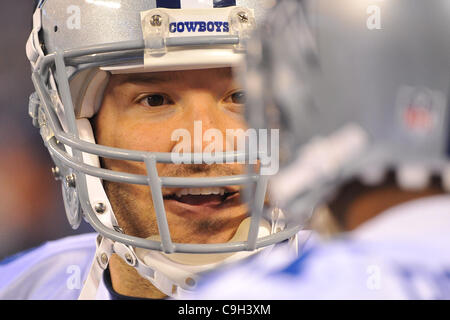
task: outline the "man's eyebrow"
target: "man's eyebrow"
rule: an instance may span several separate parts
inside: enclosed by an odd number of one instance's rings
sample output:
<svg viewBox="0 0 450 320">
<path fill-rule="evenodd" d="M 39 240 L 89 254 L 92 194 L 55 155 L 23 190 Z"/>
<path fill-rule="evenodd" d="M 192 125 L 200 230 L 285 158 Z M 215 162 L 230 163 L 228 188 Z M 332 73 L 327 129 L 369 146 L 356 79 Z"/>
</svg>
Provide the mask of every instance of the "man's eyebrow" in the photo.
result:
<svg viewBox="0 0 450 320">
<path fill-rule="evenodd" d="M 158 84 L 174 80 L 179 77 L 177 77 L 172 74 L 168 75 L 149 74 L 143 73 L 134 73 L 123 77 L 120 81 L 121 84 L 126 83 L 137 83 L 154 84 Z"/>
<path fill-rule="evenodd" d="M 149 84 L 160 84 L 165 82 L 182 81 L 186 76 L 186 72 L 149 72 L 147 73 L 133 73 L 125 75 L 121 75 L 119 82 L 121 84 L 126 83 Z M 231 77 L 233 74 L 230 68 L 222 68 L 214 70 L 215 75 L 221 78 L 224 77 L 224 78 Z M 191 71 L 195 72 L 196 70 Z"/>
</svg>

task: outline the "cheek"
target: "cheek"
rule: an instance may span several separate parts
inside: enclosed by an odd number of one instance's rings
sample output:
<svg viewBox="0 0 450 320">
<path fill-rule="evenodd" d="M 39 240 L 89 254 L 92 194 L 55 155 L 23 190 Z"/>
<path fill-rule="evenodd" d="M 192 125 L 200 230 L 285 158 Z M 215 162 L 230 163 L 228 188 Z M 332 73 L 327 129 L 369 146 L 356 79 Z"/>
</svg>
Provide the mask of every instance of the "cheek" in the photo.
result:
<svg viewBox="0 0 450 320">
<path fill-rule="evenodd" d="M 236 130 L 240 129 L 244 130 L 244 131 L 248 129 L 248 126 L 246 122 L 244 117 L 230 112 L 225 110 L 222 110 L 218 115 L 218 116 L 220 123 L 220 127 L 224 135 L 226 132 L 226 130 Z"/>
<path fill-rule="evenodd" d="M 163 152 L 170 152 L 174 143 L 171 139 L 172 128 L 166 123 L 151 123 L 131 121 L 120 121 L 112 133 L 114 137 L 113 143 L 115 147 L 126 149 L 142 151 Z"/>
</svg>

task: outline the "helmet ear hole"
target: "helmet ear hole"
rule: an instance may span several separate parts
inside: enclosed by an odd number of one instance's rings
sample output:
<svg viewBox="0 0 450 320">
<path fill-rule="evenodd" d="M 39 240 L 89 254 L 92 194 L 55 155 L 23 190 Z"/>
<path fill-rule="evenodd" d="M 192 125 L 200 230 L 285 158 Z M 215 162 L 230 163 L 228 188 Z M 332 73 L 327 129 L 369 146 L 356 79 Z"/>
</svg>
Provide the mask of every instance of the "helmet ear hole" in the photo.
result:
<svg viewBox="0 0 450 320">
<path fill-rule="evenodd" d="M 62 190 L 63 200 L 67 218 L 73 230 L 77 230 L 80 225 L 82 216 L 82 210 L 76 187 L 76 177 L 73 173 L 63 178 L 62 185 Z"/>
<path fill-rule="evenodd" d="M 72 169 L 66 166 L 60 161 L 51 153 L 50 154 L 56 167 L 51 168 L 55 179 L 56 180 L 61 182 L 61 189 L 63 200 L 66 216 L 71 227 L 75 230 L 79 228 L 83 214 L 79 196 L 77 188 L 77 177 L 76 172 Z M 72 149 L 67 146 L 63 146 L 71 156 L 72 154 Z"/>
</svg>

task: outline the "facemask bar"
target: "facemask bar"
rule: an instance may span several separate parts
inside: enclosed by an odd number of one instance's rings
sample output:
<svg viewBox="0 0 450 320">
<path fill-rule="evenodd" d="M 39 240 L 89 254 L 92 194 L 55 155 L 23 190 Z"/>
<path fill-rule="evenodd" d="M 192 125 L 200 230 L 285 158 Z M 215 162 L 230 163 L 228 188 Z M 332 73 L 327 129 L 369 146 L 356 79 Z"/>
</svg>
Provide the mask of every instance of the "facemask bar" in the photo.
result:
<svg viewBox="0 0 450 320">
<path fill-rule="evenodd" d="M 130 51 L 144 50 L 144 41 L 128 41 L 128 42 L 108 44 L 57 52 L 48 55 L 39 60 L 31 77 L 40 101 L 38 108 L 42 110 L 33 114 L 39 114 L 39 123 L 44 141 L 55 161 L 73 170 L 76 178 L 76 188 L 85 217 L 97 232 L 110 239 L 135 247 L 163 251 L 167 253 L 219 253 L 252 250 L 290 239 L 299 229 L 298 225 L 266 237 L 257 239 L 257 232 L 264 202 L 267 181 L 267 177 L 252 173 L 230 176 L 203 178 L 158 177 L 156 163 L 173 163 L 171 153 L 146 152 L 128 150 L 98 145 L 79 139 L 66 70 L 66 61 L 69 65 L 71 59 L 82 59 L 85 63 L 83 68 L 105 65 L 103 54 L 108 53 L 107 62 L 120 61 L 121 57 L 130 57 Z M 253 201 L 248 201 L 250 207 L 258 210 L 252 210 L 251 225 L 247 241 L 215 244 L 188 244 L 172 242 L 165 212 L 161 187 L 217 187 L 231 185 L 246 185 L 256 183 L 256 196 Z M 161 242 L 149 240 L 124 234 L 106 227 L 98 218 L 90 203 L 85 174 L 114 182 L 149 185 L 153 200 Z M 114 171 L 88 165 L 82 161 L 82 152 L 108 158 L 144 162 L 147 169 L 147 176 Z M 48 70 L 55 66 L 55 74 L 68 125 L 68 132 L 64 132 L 52 106 L 51 94 L 45 80 L 48 76 Z M 169 39 L 167 45 L 202 45 L 206 43 L 210 45 L 234 44 L 240 40 L 234 36 Z M 223 162 L 249 160 L 252 155 L 260 159 L 260 153 L 255 155 L 239 152 L 225 152 L 213 155 L 201 154 L 204 163 L 221 158 Z M 190 154 L 191 163 L 200 155 Z M 72 151 L 71 156 L 62 145 L 70 147 Z"/>
</svg>

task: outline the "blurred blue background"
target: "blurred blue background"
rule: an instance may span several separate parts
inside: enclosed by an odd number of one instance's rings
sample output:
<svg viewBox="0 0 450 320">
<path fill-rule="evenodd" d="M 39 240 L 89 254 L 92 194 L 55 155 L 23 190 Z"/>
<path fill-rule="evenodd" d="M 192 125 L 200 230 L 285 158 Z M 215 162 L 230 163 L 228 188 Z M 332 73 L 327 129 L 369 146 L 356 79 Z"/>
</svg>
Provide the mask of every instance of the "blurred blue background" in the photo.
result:
<svg viewBox="0 0 450 320">
<path fill-rule="evenodd" d="M 31 71 L 25 52 L 25 44 L 32 27 L 32 16 L 34 8 L 34 0 L 8 1 L 2 1 L 0 15 L 0 151 L 0 260 L 7 256 L 38 245 L 46 241 L 93 230 L 84 220 L 77 231 L 72 230 L 66 219 L 60 188 L 60 183 L 54 180 L 51 172 L 52 162 L 36 128 L 34 128 L 28 115 L 28 97 L 34 91 L 31 79 Z"/>
</svg>

